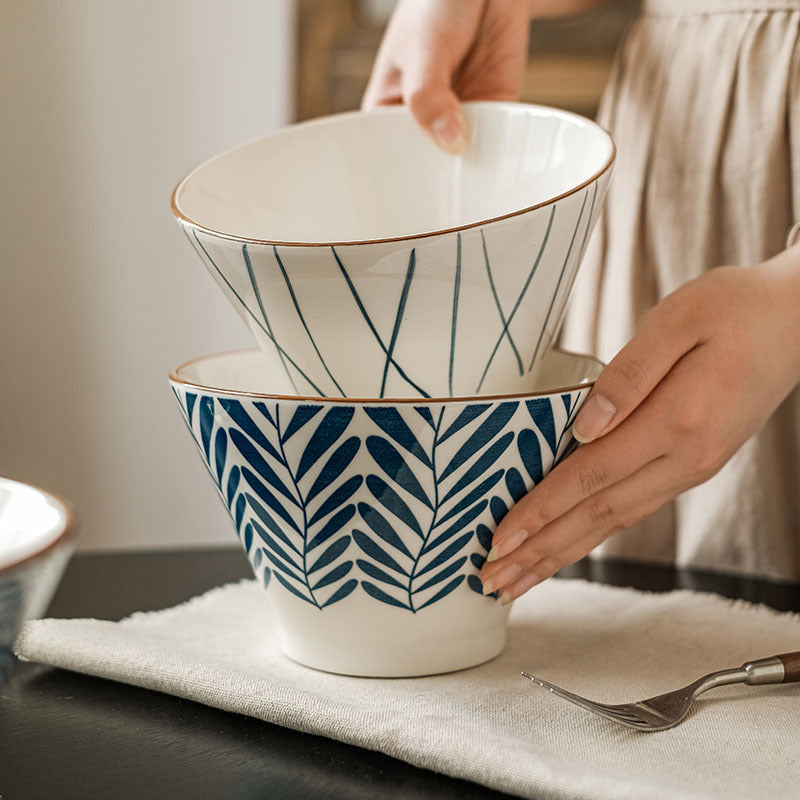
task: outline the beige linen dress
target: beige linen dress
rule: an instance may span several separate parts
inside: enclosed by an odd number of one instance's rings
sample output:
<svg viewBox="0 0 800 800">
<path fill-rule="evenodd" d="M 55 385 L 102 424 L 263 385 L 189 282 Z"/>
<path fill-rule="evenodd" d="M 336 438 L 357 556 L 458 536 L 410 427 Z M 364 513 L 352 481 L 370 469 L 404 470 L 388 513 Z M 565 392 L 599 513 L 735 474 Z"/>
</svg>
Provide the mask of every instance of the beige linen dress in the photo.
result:
<svg viewBox="0 0 800 800">
<path fill-rule="evenodd" d="M 631 337 L 642 314 L 673 289 L 716 265 L 752 265 L 784 250 L 788 231 L 800 215 L 800 0 L 645 0 L 642 16 L 632 26 L 620 50 L 598 120 L 616 137 L 619 153 L 605 211 L 575 285 L 562 332 L 562 344 L 570 349 L 594 353 L 607 362 Z M 759 434 L 748 440 L 716 477 L 685 493 L 642 524 L 609 539 L 594 553 L 747 573 L 779 579 L 800 579 L 800 389 L 795 389 Z"/>
</svg>

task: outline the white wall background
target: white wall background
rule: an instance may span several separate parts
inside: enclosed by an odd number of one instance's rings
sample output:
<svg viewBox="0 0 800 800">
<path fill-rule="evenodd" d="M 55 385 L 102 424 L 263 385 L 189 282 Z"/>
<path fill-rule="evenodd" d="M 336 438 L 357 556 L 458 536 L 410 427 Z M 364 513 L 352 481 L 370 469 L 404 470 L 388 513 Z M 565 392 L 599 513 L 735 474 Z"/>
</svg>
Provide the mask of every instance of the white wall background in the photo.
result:
<svg viewBox="0 0 800 800">
<path fill-rule="evenodd" d="M 185 430 L 167 383 L 167 370 L 190 357 L 249 344 L 251 338 L 186 241 L 168 209 L 171 189 L 184 172 L 216 152 L 286 123 L 291 113 L 293 20 L 290 0 L 0 0 L 0 413 L 0 474 L 47 488 L 73 501 L 82 522 L 81 547 L 91 549 L 234 544 L 232 527 Z"/>
</svg>

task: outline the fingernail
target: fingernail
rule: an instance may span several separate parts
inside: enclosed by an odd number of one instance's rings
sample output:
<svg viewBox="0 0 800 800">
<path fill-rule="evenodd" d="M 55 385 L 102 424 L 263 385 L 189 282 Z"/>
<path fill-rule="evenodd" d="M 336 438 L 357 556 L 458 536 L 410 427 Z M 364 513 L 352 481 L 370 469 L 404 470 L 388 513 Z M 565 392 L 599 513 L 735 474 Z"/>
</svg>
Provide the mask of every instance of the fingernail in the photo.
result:
<svg viewBox="0 0 800 800">
<path fill-rule="evenodd" d="M 597 394 L 593 394 L 588 399 L 575 420 L 572 431 L 575 438 L 582 443 L 587 443 L 592 441 L 600 435 L 610 424 L 617 410 L 615 406 L 604 396 Z"/>
<path fill-rule="evenodd" d="M 500 595 L 499 601 L 500 600 L 501 605 L 508 605 L 512 600 L 510 593 L 505 592 Z"/>
<path fill-rule="evenodd" d="M 512 552 L 524 542 L 529 536 L 529 532 L 523 529 L 519 529 L 506 537 L 492 547 L 487 557 L 487 562 L 493 561 Z"/>
<path fill-rule="evenodd" d="M 491 578 L 483 583 L 483 594 L 491 594 L 498 587 L 503 587 L 520 574 L 522 570 L 521 564 L 509 564 L 501 569 Z"/>
<path fill-rule="evenodd" d="M 431 125 L 430 129 L 432 136 L 442 149 L 453 154 L 461 154 L 465 149 L 469 140 L 469 134 L 465 119 L 460 115 L 448 115 L 437 118 Z"/>
</svg>

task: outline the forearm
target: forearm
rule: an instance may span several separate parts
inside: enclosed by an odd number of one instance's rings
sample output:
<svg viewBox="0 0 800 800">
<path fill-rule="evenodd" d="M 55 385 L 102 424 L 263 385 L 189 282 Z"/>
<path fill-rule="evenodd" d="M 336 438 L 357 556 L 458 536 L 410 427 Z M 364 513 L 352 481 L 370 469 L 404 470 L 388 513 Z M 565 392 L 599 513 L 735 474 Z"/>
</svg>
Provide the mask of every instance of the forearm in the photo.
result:
<svg viewBox="0 0 800 800">
<path fill-rule="evenodd" d="M 578 560 L 615 532 L 631 528 L 686 490 L 710 479 L 763 425 L 800 382 L 800 340 L 796 315 L 800 304 L 800 245 L 795 245 L 759 264 L 711 269 L 666 296 L 642 318 L 637 333 L 601 373 L 572 426 L 575 437 L 584 443 L 509 510 L 496 529 L 490 553 L 479 574 L 482 583 L 506 601 L 514 599 L 564 566 Z"/>
<path fill-rule="evenodd" d="M 614 0 L 528 0 L 531 19 L 551 18 L 572 16 L 612 2 Z"/>
<path fill-rule="evenodd" d="M 771 292 L 773 307 L 774 322 L 779 325 L 782 332 L 783 352 L 779 357 L 787 358 L 794 363 L 796 379 L 800 381 L 800 334 L 798 334 L 797 315 L 800 308 L 800 241 L 758 266 L 765 278 L 765 288 Z"/>
</svg>

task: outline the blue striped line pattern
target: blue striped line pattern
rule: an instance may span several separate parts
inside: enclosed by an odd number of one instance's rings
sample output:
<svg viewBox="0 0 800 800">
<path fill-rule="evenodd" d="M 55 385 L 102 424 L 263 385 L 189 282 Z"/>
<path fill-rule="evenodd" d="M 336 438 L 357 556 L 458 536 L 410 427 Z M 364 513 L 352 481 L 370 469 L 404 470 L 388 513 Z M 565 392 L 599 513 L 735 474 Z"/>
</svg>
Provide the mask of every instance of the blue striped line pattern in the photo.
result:
<svg viewBox="0 0 800 800">
<path fill-rule="evenodd" d="M 280 345 L 272 334 L 265 328 L 263 324 L 256 316 L 216 263 L 198 237 L 196 231 L 192 231 L 192 236 L 197 246 L 204 255 L 208 262 L 223 281 L 228 289 L 253 321 L 259 328 L 274 344 L 280 355 L 285 358 L 300 375 L 305 379 L 315 392 L 322 396 L 324 393 L 302 369 L 286 352 Z"/>
<path fill-rule="evenodd" d="M 265 309 L 263 303 L 259 287 L 254 273 L 246 244 L 242 244 L 242 253 L 250 281 L 265 325 L 273 342 L 276 346 L 277 352 L 285 371 L 297 393 L 298 389 L 287 366 L 282 350 L 277 345 L 277 341 L 272 329 Z"/>
<path fill-rule="evenodd" d="M 548 343 L 577 261 L 586 245 L 595 212 L 599 181 L 591 187 L 542 211 L 530 245 L 532 261 L 521 285 L 508 287 L 499 277 L 508 276 L 509 266 L 497 263 L 505 254 L 502 238 L 508 232 L 478 229 L 443 238 L 446 250 L 417 247 L 404 251 L 407 262 L 397 302 L 381 294 L 400 276 L 379 283 L 377 300 L 369 294 L 369 302 L 382 310 L 368 310 L 364 290 L 351 272 L 336 245 L 329 248 L 347 291 L 325 321 L 315 316 L 303 302 L 305 291 L 319 298 L 317 284 L 310 283 L 304 260 L 295 266 L 293 252 L 275 245 L 240 244 L 217 264 L 211 254 L 218 255 L 206 237 L 185 231 L 208 267 L 242 308 L 242 315 L 272 346 L 295 392 L 344 397 L 368 394 L 381 399 L 391 394 L 398 377 L 410 393 L 424 398 L 462 394 L 503 388 L 498 379 L 500 347 L 511 349 L 503 360 L 511 382 L 526 372 L 521 352 L 529 348 L 514 340 L 514 331 L 521 337 L 519 320 L 513 323 L 522 306 L 544 314 L 544 324 L 529 337 L 536 338 L 527 372 L 533 368 Z M 430 373 L 428 366 L 416 361 L 421 354 L 410 346 L 413 327 L 423 314 L 441 314 L 442 336 L 421 346 L 437 349 L 435 356 L 442 369 L 435 379 L 418 377 Z M 336 334 L 338 325 L 360 328 L 362 348 L 375 347 L 367 357 L 375 374 L 365 375 L 366 367 L 340 371 L 335 349 L 341 347 Z M 500 324 L 494 342 L 490 336 L 477 340 L 476 320 L 468 319 L 465 314 L 495 315 Z M 422 301 L 430 284 L 417 285 L 433 276 L 441 302 L 435 310 Z M 465 366 L 480 373 L 477 383 L 465 388 L 458 371 Z M 555 263 L 568 240 L 559 231 L 567 234 L 581 203 L 562 264 Z M 558 268 L 554 294 L 540 290 Z M 264 293 L 266 285 L 280 287 L 279 273 L 287 291 Z M 385 312 L 388 298 L 393 310 L 391 333 L 385 333 L 391 320 Z M 350 384 L 347 371 L 359 377 L 359 385 Z M 485 297 L 483 307 L 464 306 L 465 301 L 480 302 Z M 295 335 L 298 349 L 285 348 Z M 294 313 L 278 313 L 283 305 L 289 309 L 288 300 Z M 463 342 L 465 335 L 474 344 L 468 348 Z M 478 234 L 482 254 L 476 252 Z M 375 381 L 371 389 L 364 379 Z"/>
<path fill-rule="evenodd" d="M 550 235 L 557 206 L 553 205 L 548 222 L 548 224 L 535 260 L 521 291 L 497 340 L 485 367 L 481 378 L 476 388 L 476 393 L 480 392 L 489 369 L 500 345 L 519 307 L 522 302 L 541 261 L 543 255 Z"/>
<path fill-rule="evenodd" d="M 274 257 L 283 277 L 298 316 L 319 359 L 325 371 L 342 397 L 345 397 L 345 393 L 328 367 L 310 331 L 300 307 L 293 287 L 286 270 L 280 257 L 276 246 L 273 246 Z"/>
<path fill-rule="evenodd" d="M 412 380 L 395 360 L 384 343 L 361 299 L 358 292 L 338 254 L 335 248 L 332 245 L 331 249 L 337 264 L 344 278 L 353 298 L 369 329 L 379 346 L 387 356 L 388 361 L 394 366 L 400 376 L 423 397 L 428 398 L 432 396 Z"/>
<path fill-rule="evenodd" d="M 529 372 L 535 363 L 545 334 L 547 330 L 554 307 L 559 296 L 562 281 L 564 277 L 570 259 L 577 234 L 580 227 L 584 212 L 588 195 L 588 188 L 586 189 L 577 221 L 573 231 L 567 253 L 565 257 L 553 295 L 533 353 L 528 369 Z M 591 222 L 591 210 L 584 236 L 584 245 L 588 232 L 589 226 Z M 597 190 L 597 183 L 595 183 L 595 197 Z M 594 203 L 594 197 L 591 208 L 593 209 Z"/>
<path fill-rule="evenodd" d="M 381 384 L 379 397 L 383 398 L 385 394 L 386 381 L 390 364 L 393 362 L 393 355 L 404 313 L 412 280 L 414 275 L 416 260 L 415 249 L 412 249 L 409 256 L 409 260 L 406 275 L 402 289 L 389 345 L 386 351 L 386 357 Z"/>
<path fill-rule="evenodd" d="M 498 311 L 503 329 L 507 336 L 517 362 L 520 377 L 524 374 L 522 362 L 519 352 L 513 339 L 509 327 L 510 320 L 506 319 L 500 300 L 497 293 L 493 277 L 484 234 L 482 228 L 480 232 L 481 236 L 483 253 L 486 270 L 492 294 Z"/>
<path fill-rule="evenodd" d="M 453 379 L 457 325 L 459 299 L 461 279 L 461 234 L 458 232 L 453 294 L 453 298 L 451 322 L 450 353 L 449 359 L 448 382 L 449 397 L 453 397 Z"/>
</svg>

